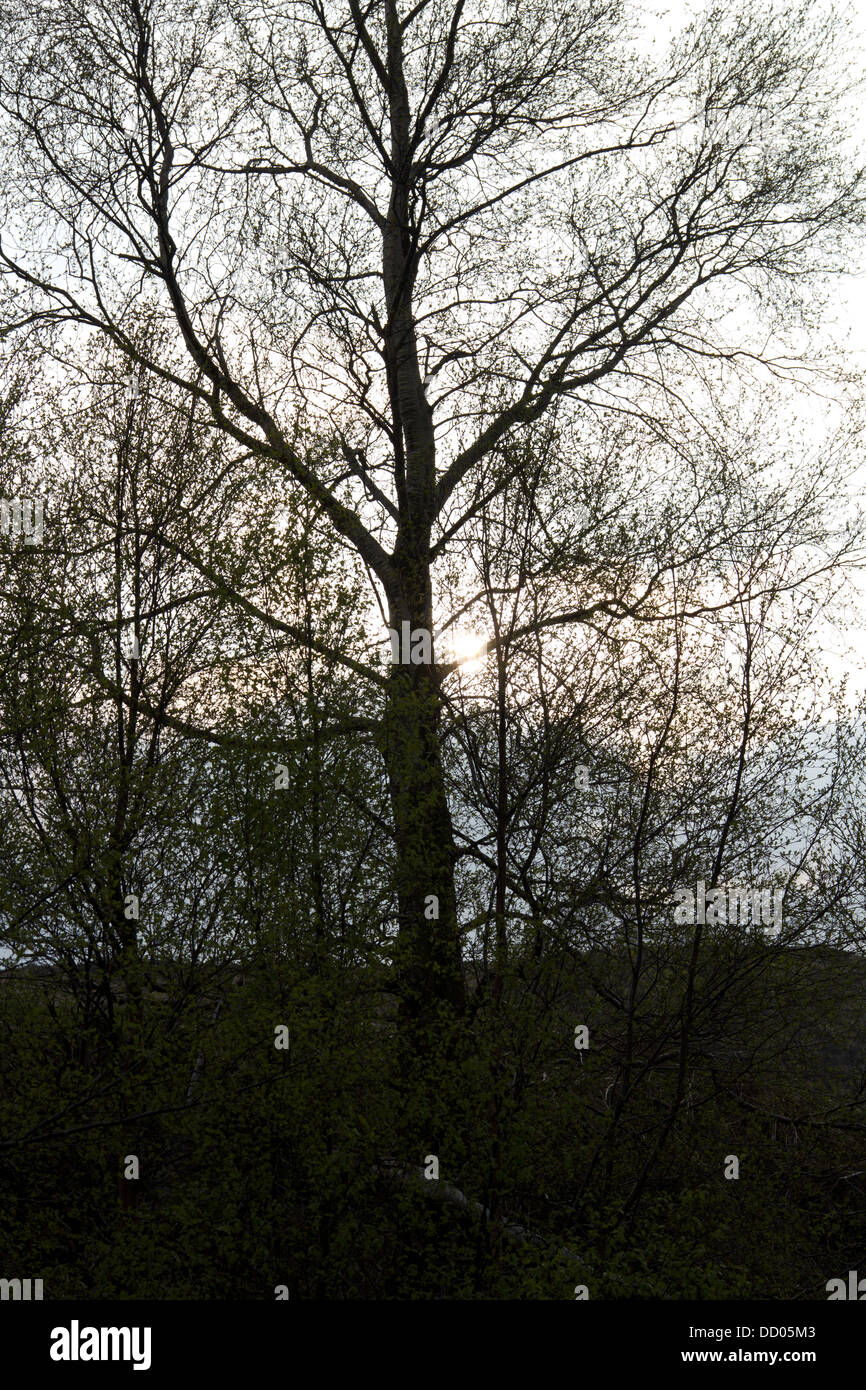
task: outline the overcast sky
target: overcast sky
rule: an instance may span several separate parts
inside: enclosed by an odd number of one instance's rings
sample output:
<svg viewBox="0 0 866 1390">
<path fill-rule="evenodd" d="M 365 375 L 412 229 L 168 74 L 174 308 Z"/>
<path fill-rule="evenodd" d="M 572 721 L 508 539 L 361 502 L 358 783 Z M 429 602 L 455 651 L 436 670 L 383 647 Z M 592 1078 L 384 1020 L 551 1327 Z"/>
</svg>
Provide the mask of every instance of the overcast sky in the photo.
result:
<svg viewBox="0 0 866 1390">
<path fill-rule="evenodd" d="M 865 244 L 858 264 L 851 264 L 849 275 L 834 289 L 831 308 L 825 317 L 826 342 L 835 344 L 846 360 L 848 367 L 866 375 L 866 248 Z M 828 625 L 821 629 L 821 645 L 828 671 L 837 678 L 847 674 L 851 690 L 866 696 L 866 575 L 866 570 L 852 579 L 855 589 L 845 613 L 852 626 L 847 638 Z M 657 43 L 664 43 L 667 35 L 679 28 L 689 14 L 700 13 L 705 7 L 702 0 L 689 4 L 679 0 L 664 5 L 657 0 L 644 0 L 645 7 L 652 20 L 648 28 Z M 839 7 L 849 16 L 855 38 L 850 53 L 840 55 L 852 77 L 866 75 L 866 5 L 860 1 Z M 853 138 L 861 153 L 861 162 L 866 163 L 866 94 L 856 105 Z M 859 474 L 859 495 L 866 506 L 866 460 L 865 456 Z M 816 446 L 821 437 L 816 430 Z"/>
</svg>

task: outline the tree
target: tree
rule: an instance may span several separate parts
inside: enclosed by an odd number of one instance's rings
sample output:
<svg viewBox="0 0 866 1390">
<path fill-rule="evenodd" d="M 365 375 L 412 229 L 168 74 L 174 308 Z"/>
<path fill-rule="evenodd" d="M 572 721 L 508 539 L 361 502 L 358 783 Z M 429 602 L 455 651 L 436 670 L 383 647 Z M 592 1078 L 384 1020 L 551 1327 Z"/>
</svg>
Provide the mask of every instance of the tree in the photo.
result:
<svg viewBox="0 0 866 1390">
<path fill-rule="evenodd" d="M 862 1238 L 862 1197 L 853 1162 L 863 1129 L 856 1043 L 862 1032 L 862 969 L 825 943 L 860 944 L 857 791 L 862 742 L 821 723 L 827 697 L 809 660 L 810 634 L 835 579 L 826 557 L 802 563 L 800 549 L 850 543 L 824 531 L 824 499 L 840 479 L 831 457 L 780 481 L 778 440 L 753 451 L 736 496 L 721 477 L 676 539 L 680 563 L 657 599 L 672 621 L 596 620 L 553 637 L 545 625 L 576 585 L 568 531 L 582 501 L 584 570 L 600 588 L 625 588 L 636 551 L 670 554 L 669 513 L 640 505 L 661 462 L 642 426 L 601 432 L 574 499 L 569 438 L 536 434 L 503 488 L 479 509 L 443 572 L 442 597 L 497 643 L 486 667 L 458 666 L 443 687 L 443 767 L 458 834 L 457 883 L 466 953 L 480 957 L 462 1037 L 472 1063 L 439 1074 L 439 1095 L 415 1090 L 396 1064 L 386 970 L 393 900 L 384 779 L 364 730 L 354 671 L 324 653 L 364 650 L 363 612 L 314 506 L 281 507 L 272 479 L 189 410 L 183 392 L 149 380 L 133 397 L 114 352 L 96 345 L 83 380 L 30 382 L 4 416 L 3 455 L 25 492 L 47 488 L 46 534 L 38 546 L 7 536 L 0 545 L 0 805 L 6 830 L 0 877 L 0 944 L 38 967 L 0 973 L 0 1174 L 5 1192 L 0 1248 L 42 1271 L 55 1294 L 267 1297 L 284 1282 L 296 1297 L 571 1296 L 577 1265 L 595 1295 L 791 1294 L 848 1265 Z M 671 891 L 701 878 L 785 886 L 782 942 L 740 925 L 680 927 L 672 914 Z M 717 1158 L 743 1143 L 751 1155 L 733 1224 Z M 712 577 L 734 574 L 740 601 L 694 620 Z M 287 649 L 258 616 L 268 607 L 307 642 Z M 114 913 L 118 885 L 142 890 L 138 923 Z M 141 1184 L 118 1179 L 118 1158 L 140 1158 Z M 435 1135 L 441 1181 L 421 1176 Z M 290 1025 L 291 1047 L 275 1050 L 274 1021 Z M 792 1216 L 782 1228 L 765 1214 L 784 1199 Z M 134 661 L 120 639 L 131 625 L 141 641 Z M 354 721 L 355 740 L 326 736 Z M 836 1231 L 843 1180 L 845 1239 Z"/>
<path fill-rule="evenodd" d="M 245 5 L 62 0 L 61 5 L 12 3 L 3 17 L 5 149 L 15 172 L 4 197 L 5 334 L 50 333 L 59 354 L 88 329 L 106 335 L 134 367 L 179 388 L 293 496 L 306 495 L 353 556 L 392 629 L 432 633 L 439 617 L 436 569 L 482 509 L 518 472 L 534 425 L 554 415 L 588 451 L 601 413 L 644 419 L 658 438 L 671 440 L 670 412 L 692 409 L 699 386 L 716 403 L 741 363 L 758 372 L 764 338 L 721 329 L 726 287 L 766 310 L 771 329 L 789 324 L 862 222 L 862 177 L 838 151 L 829 114 L 846 92 L 834 62 L 838 22 L 813 3 L 763 10 L 713 8 L 686 28 L 657 63 L 643 56 L 616 0 L 510 0 L 495 7 L 432 0 Z M 440 1003 L 459 1014 L 464 1002 L 452 819 L 443 774 L 440 719 L 448 664 L 426 657 L 382 671 L 361 652 L 331 652 L 376 694 L 397 854 L 398 964 L 405 1017 L 427 1026 Z M 576 523 L 561 538 L 558 561 L 575 579 L 566 602 L 531 620 L 549 632 L 598 620 L 669 620 L 662 593 L 676 563 L 676 517 L 667 518 L 672 545 L 646 554 L 621 532 L 622 563 L 595 569 Z M 137 339 L 130 314 L 143 303 L 183 348 L 187 366 L 171 363 Z M 259 614 L 264 626 L 310 646 L 269 608 Z M 196 545 L 185 556 L 211 583 L 215 576 Z M 221 571 L 220 590 L 241 605 L 246 598 Z"/>
</svg>

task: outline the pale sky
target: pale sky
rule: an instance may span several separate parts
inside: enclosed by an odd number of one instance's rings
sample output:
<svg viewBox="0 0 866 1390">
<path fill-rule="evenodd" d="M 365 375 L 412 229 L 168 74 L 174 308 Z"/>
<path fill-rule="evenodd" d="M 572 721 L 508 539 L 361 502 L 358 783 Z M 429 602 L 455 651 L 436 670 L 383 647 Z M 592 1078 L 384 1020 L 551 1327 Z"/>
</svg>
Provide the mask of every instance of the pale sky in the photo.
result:
<svg viewBox="0 0 866 1390">
<path fill-rule="evenodd" d="M 825 338 L 845 359 L 846 367 L 866 375 L 866 247 L 864 243 L 862 256 L 833 292 L 832 305 L 824 319 Z M 845 605 L 845 617 L 851 626 L 847 638 L 826 624 L 820 633 L 821 647 L 828 671 L 835 679 L 847 675 L 850 690 L 866 696 L 866 571 L 852 578 L 855 589 L 850 603 Z M 668 33 L 675 31 L 689 14 L 698 13 L 704 9 L 703 0 L 676 0 L 665 5 L 659 0 L 638 0 L 653 19 L 649 29 L 657 44 L 663 44 Z M 850 76 L 866 77 L 866 7 L 859 2 L 839 6 L 849 15 L 858 45 L 843 59 Z M 865 90 L 863 97 L 856 107 L 856 122 L 852 130 L 852 140 L 861 152 L 861 162 L 866 163 L 866 94 Z M 858 496 L 866 506 L 866 459 L 865 455 L 859 473 Z M 816 446 L 821 438 L 816 430 Z"/>
</svg>

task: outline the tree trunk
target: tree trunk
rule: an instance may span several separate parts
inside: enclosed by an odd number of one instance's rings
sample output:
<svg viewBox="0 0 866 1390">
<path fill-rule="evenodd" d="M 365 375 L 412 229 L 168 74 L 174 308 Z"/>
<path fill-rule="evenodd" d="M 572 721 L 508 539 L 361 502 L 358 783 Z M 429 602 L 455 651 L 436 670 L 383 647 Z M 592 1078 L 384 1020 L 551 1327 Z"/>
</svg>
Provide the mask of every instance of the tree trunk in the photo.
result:
<svg viewBox="0 0 866 1390">
<path fill-rule="evenodd" d="M 432 641 L 432 599 L 429 549 L 435 509 L 435 436 L 432 413 L 422 381 L 412 301 L 418 266 L 418 244 L 410 204 L 413 174 L 409 90 L 404 76 L 403 29 L 395 0 L 385 0 L 387 79 L 391 151 L 391 192 L 382 245 L 382 271 L 387 310 L 383 346 L 392 416 L 399 526 L 392 561 L 392 583 L 388 593 L 392 629 L 402 636 L 402 624 L 430 635 L 429 660 L 402 659 L 392 665 L 381 744 L 388 775 L 396 844 L 399 931 L 396 954 L 401 1019 L 410 1038 L 409 1055 L 449 1055 L 433 1042 L 454 1034 L 450 1026 L 466 1005 L 454 879 L 455 851 L 439 741 L 440 697 Z"/>
<path fill-rule="evenodd" d="M 395 952 L 402 1021 L 421 1029 L 434 1028 L 443 1010 L 459 1017 L 466 1005 L 454 878 L 455 851 L 439 743 L 439 700 L 434 671 L 429 666 L 395 664 L 391 671 L 384 724 L 383 751 L 388 775 L 395 837 L 399 936 Z"/>
</svg>

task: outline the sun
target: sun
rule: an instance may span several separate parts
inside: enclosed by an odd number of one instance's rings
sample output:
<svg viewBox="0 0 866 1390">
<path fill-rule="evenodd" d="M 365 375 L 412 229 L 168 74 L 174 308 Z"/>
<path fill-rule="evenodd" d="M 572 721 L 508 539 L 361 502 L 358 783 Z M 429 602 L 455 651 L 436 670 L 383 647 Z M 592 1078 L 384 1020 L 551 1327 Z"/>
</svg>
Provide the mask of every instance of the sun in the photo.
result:
<svg viewBox="0 0 866 1390">
<path fill-rule="evenodd" d="M 453 658 L 459 665 L 461 669 L 467 672 L 477 671 L 483 668 L 487 652 L 487 642 L 485 638 L 469 631 L 459 631 L 454 634 L 451 645 L 453 653 Z"/>
</svg>

